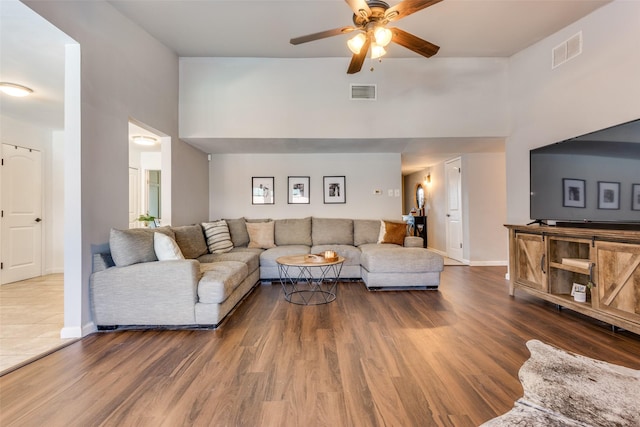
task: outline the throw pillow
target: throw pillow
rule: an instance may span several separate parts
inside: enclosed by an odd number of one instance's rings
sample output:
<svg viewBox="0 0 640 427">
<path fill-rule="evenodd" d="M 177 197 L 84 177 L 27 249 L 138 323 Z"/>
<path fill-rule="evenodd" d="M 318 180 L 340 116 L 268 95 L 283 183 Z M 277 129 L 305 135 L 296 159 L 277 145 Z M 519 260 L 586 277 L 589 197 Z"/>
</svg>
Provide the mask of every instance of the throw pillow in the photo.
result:
<svg viewBox="0 0 640 427">
<path fill-rule="evenodd" d="M 160 233 L 154 233 L 154 250 L 157 257 L 159 261 L 174 260 L 178 260 L 185 259 L 176 241 L 170 237 L 164 234 Z"/>
<path fill-rule="evenodd" d="M 126 266 L 138 263 L 157 261 L 154 249 L 154 232 L 162 233 L 174 238 L 176 234 L 168 227 L 161 227 L 156 229 L 142 228 L 121 230 L 117 229 L 111 229 L 110 234 L 109 243 L 111 255 L 115 265 L 119 267 Z"/>
<path fill-rule="evenodd" d="M 378 243 L 382 244 L 386 243 L 400 245 L 402 246 L 404 243 L 404 239 L 406 235 L 406 224 L 387 221 L 382 220 L 381 223 L 380 233 Z"/>
<path fill-rule="evenodd" d="M 249 242 L 249 238 L 246 227 L 246 221 L 244 217 L 236 219 L 225 219 L 229 228 L 231 239 L 234 247 L 242 247 L 247 246 Z"/>
<path fill-rule="evenodd" d="M 274 224 L 273 220 L 268 222 L 259 222 L 253 223 L 247 222 L 246 225 L 250 240 L 248 246 L 250 248 L 258 248 L 267 249 L 276 247 L 274 240 Z"/>
<path fill-rule="evenodd" d="M 203 229 L 199 223 L 194 225 L 191 225 L 175 227 L 172 228 L 175 234 L 175 240 L 179 247 L 183 255 L 187 259 L 196 259 L 200 256 L 208 253 L 208 247 L 203 233 Z"/>
<path fill-rule="evenodd" d="M 230 233 L 226 221 L 221 220 L 201 224 L 204 231 L 209 251 L 212 254 L 230 252 L 233 248 L 233 244 L 231 240 Z"/>
</svg>

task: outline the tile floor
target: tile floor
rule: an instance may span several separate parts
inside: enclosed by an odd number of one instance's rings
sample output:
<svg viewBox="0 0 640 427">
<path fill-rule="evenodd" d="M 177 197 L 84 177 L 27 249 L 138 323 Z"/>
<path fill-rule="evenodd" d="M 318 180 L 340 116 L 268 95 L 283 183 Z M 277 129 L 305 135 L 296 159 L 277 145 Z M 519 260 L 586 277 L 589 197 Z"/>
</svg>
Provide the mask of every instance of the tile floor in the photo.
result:
<svg viewBox="0 0 640 427">
<path fill-rule="evenodd" d="M 53 274 L 0 286 L 0 375 L 23 365 L 31 360 L 69 343 L 76 339 L 60 339 L 60 332 L 63 326 L 63 274 Z"/>
</svg>

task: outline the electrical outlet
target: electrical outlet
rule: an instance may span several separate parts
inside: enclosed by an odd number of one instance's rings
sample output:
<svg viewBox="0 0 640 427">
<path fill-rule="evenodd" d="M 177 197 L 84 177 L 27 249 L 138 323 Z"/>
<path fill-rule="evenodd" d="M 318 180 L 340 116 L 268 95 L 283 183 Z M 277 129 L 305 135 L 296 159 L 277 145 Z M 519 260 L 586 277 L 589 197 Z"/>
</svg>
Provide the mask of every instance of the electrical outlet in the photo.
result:
<svg viewBox="0 0 640 427">
<path fill-rule="evenodd" d="M 392 189 L 388 189 L 388 195 L 389 197 L 393 197 L 393 195 L 394 193 Z"/>
<path fill-rule="evenodd" d="M 400 197 L 400 191 L 399 189 L 395 189 L 394 192 L 395 197 Z"/>
</svg>

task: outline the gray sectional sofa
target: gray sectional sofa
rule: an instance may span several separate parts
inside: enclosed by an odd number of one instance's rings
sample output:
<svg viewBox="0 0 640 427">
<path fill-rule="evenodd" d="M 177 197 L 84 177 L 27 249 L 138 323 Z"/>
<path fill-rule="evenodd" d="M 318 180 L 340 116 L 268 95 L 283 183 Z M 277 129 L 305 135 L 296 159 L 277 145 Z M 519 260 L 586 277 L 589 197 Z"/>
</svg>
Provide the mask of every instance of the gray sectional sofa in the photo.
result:
<svg viewBox="0 0 640 427">
<path fill-rule="evenodd" d="M 332 249 L 345 259 L 340 277 L 344 279 L 361 279 L 369 289 L 397 289 L 404 288 L 437 289 L 443 267 L 443 257 L 422 248 L 422 238 L 402 235 L 396 243 L 378 243 L 386 241 L 384 224 L 393 225 L 381 220 L 360 220 L 309 217 L 296 219 L 252 220 L 242 218 L 225 220 L 222 227 L 207 229 L 207 224 L 151 229 L 111 230 L 109 250 L 94 254 L 90 288 L 94 322 L 101 329 L 162 326 L 169 327 L 217 327 L 234 308 L 259 283 L 280 282 L 276 258 L 281 256 L 322 252 Z M 173 242 L 175 254 L 166 255 L 158 246 L 159 237 Z M 159 233 L 172 238 L 166 239 L 154 234 Z M 221 229 L 228 230 L 227 234 L 217 232 Z M 226 238 L 232 242 L 220 245 Z"/>
</svg>

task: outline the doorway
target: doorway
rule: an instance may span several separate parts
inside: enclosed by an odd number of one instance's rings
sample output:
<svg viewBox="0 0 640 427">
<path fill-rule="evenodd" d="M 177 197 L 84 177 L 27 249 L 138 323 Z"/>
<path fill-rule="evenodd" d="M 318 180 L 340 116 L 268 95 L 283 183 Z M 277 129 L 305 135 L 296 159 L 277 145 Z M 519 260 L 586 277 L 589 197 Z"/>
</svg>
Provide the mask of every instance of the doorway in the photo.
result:
<svg viewBox="0 0 640 427">
<path fill-rule="evenodd" d="M 169 205 L 170 199 L 170 171 L 170 150 L 171 138 L 139 122 L 131 120 L 129 124 L 129 228 L 136 228 L 149 226 L 170 225 L 170 209 Z M 148 220 L 151 216 L 154 220 Z"/>
<path fill-rule="evenodd" d="M 463 223 L 462 188 L 461 189 L 462 177 L 461 158 L 456 158 L 445 162 L 445 176 L 446 198 L 446 244 L 448 257 L 458 261 L 463 261 Z"/>
</svg>

